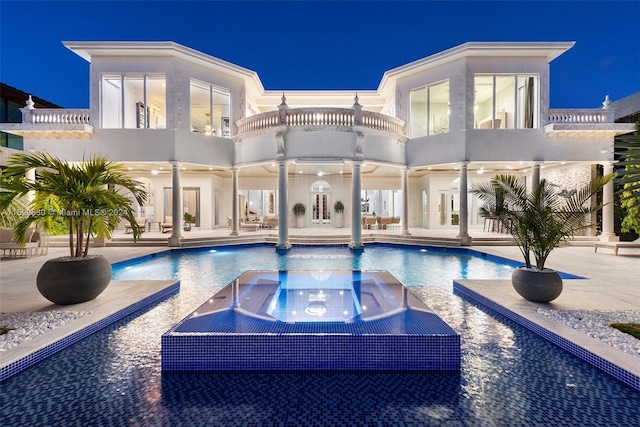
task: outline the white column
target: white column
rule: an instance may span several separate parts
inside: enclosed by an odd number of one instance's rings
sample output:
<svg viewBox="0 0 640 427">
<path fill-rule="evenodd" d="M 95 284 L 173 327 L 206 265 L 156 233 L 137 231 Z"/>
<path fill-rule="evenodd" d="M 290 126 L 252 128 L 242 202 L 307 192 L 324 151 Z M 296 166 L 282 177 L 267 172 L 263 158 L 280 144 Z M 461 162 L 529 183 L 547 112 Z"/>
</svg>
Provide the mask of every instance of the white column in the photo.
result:
<svg viewBox="0 0 640 427">
<path fill-rule="evenodd" d="M 409 213 L 408 204 L 408 168 L 402 168 L 402 204 L 403 202 L 402 211 L 402 221 L 401 219 L 402 226 L 402 230 L 401 234 L 407 236 L 412 234 L 409 232 L 408 219 L 408 211 Z"/>
<path fill-rule="evenodd" d="M 531 191 L 534 192 L 537 188 L 540 182 L 540 178 L 541 162 L 535 161 L 532 166 L 531 183 Z"/>
<path fill-rule="evenodd" d="M 235 236 L 239 234 L 239 224 L 238 189 L 238 170 L 235 166 L 231 168 L 232 174 L 232 229 L 230 235 Z"/>
<path fill-rule="evenodd" d="M 460 204 L 459 215 L 459 233 L 457 237 L 460 238 L 461 244 L 463 246 L 467 246 L 471 245 L 471 238 L 468 233 L 468 189 L 467 176 L 468 162 L 461 162 L 460 168 L 459 191 Z"/>
<path fill-rule="evenodd" d="M 289 249 L 291 245 L 288 239 L 288 182 L 287 161 L 284 159 L 278 159 L 278 213 L 279 211 L 278 220 L 278 243 L 275 248 L 278 250 L 284 250 Z"/>
<path fill-rule="evenodd" d="M 30 182 L 35 182 L 36 178 L 36 172 L 34 168 L 32 168 L 27 170 L 25 175 L 25 179 Z M 35 196 L 35 192 L 33 191 L 29 191 L 26 197 L 29 204 L 34 200 Z"/>
<path fill-rule="evenodd" d="M 362 234 L 361 211 L 361 200 L 360 202 L 361 194 L 361 161 L 357 160 L 353 161 L 352 174 L 352 206 L 351 210 L 352 214 L 351 223 L 351 241 L 349 245 L 350 248 L 358 250 L 364 248 L 361 235 Z"/>
<path fill-rule="evenodd" d="M 613 181 L 606 184 L 603 189 L 603 202 L 604 204 L 602 212 L 602 232 L 600 236 L 600 241 L 612 242 L 619 241 L 619 237 L 615 235 L 614 226 L 614 186 Z M 603 163 L 603 174 L 606 175 L 613 173 L 613 165 L 611 162 Z"/>
<path fill-rule="evenodd" d="M 172 169 L 172 233 L 167 244 L 170 246 L 180 247 L 182 214 L 180 178 L 179 163 L 176 161 L 171 161 Z"/>
</svg>

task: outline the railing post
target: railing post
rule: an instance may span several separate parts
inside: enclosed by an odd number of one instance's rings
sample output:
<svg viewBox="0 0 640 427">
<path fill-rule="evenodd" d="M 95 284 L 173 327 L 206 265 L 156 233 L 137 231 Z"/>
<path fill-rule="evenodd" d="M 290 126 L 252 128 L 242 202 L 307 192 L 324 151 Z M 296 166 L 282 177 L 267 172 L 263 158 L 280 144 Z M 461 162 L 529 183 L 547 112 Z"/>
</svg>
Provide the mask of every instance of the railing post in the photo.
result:
<svg viewBox="0 0 640 427">
<path fill-rule="evenodd" d="M 22 113 L 22 123 L 30 123 L 32 122 L 31 113 L 35 108 L 34 104 L 35 104 L 33 100 L 31 95 L 29 95 L 29 97 L 27 101 L 26 102 L 26 107 L 19 109 Z"/>
<path fill-rule="evenodd" d="M 282 103 L 278 106 L 279 112 L 279 124 L 282 125 L 286 125 L 286 110 L 288 109 L 288 105 L 286 103 L 286 98 L 284 92 L 283 95 L 281 99 Z"/>
<path fill-rule="evenodd" d="M 362 125 L 362 107 L 358 102 L 359 99 L 356 92 L 356 94 L 353 101 L 355 101 L 353 105 L 354 113 L 354 121 L 353 125 Z"/>
</svg>

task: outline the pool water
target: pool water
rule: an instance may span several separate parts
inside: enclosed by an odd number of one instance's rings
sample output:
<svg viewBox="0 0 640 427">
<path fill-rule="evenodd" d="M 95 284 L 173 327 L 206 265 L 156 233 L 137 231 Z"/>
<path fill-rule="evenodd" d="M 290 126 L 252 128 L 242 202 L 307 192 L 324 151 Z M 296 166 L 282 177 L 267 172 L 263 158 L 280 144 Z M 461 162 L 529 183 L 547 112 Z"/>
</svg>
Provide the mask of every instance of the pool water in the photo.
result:
<svg viewBox="0 0 640 427">
<path fill-rule="evenodd" d="M 181 279 L 181 292 L 162 302 L 106 328 L 30 368 L 0 383 L 0 426 L 116 425 L 123 426 L 255 425 L 260 426 L 392 426 L 413 425 L 456 426 L 637 426 L 640 415 L 640 393 L 499 315 L 488 312 L 452 294 L 453 278 L 485 279 L 509 277 L 517 263 L 491 264 L 492 257 L 475 256 L 463 249 L 442 250 L 369 244 L 361 254 L 344 248 L 294 248 L 286 254 L 277 254 L 271 246 L 183 250 L 145 258 L 144 264 L 123 263 L 114 267 L 114 278 Z M 294 270 L 311 268 L 332 269 L 388 270 L 461 335 L 462 363 L 460 372 L 336 372 L 161 373 L 160 337 L 241 272 L 251 269 Z"/>
</svg>

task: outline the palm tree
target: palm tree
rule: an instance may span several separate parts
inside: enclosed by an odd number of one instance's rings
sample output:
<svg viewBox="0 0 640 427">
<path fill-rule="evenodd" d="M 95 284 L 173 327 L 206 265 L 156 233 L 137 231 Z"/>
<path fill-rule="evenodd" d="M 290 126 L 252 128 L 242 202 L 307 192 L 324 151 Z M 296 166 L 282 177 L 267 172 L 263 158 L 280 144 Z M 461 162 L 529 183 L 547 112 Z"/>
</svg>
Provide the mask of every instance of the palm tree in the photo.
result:
<svg viewBox="0 0 640 427">
<path fill-rule="evenodd" d="M 0 211 L 8 210 L 15 201 L 22 199 L 30 193 L 35 194 L 26 213 L 15 227 L 15 234 L 18 239 L 24 239 L 24 231 L 34 223 L 46 227 L 53 216 L 63 216 L 68 224 L 70 257 L 86 257 L 88 252 L 90 237 L 110 238 L 119 221 L 124 218 L 132 224 L 134 239 L 138 238 L 142 230 L 136 225 L 134 213 L 130 198 L 120 192 L 121 188 L 130 192 L 138 203 L 142 205 L 148 196 L 141 183 L 126 176 L 121 166 L 99 155 L 75 164 L 69 163 L 42 152 L 34 152 L 26 154 L 16 154 L 9 158 L 7 167 L 0 176 Z M 25 174 L 35 168 L 37 176 L 35 180 L 26 179 Z"/>
<path fill-rule="evenodd" d="M 570 193 L 569 197 L 562 196 L 551 182 L 542 180 L 534 191 L 529 192 L 523 180 L 511 175 L 497 175 L 490 182 L 475 185 L 470 189 L 484 204 L 484 209 L 497 218 L 512 236 L 523 256 L 527 268 L 532 269 L 531 253 L 535 261 L 535 265 L 538 270 L 543 270 L 548 257 L 553 250 L 565 243 L 579 231 L 592 225 L 587 221 L 588 215 L 602 208 L 602 204 L 592 205 L 588 203 L 605 185 L 613 180 L 615 173 L 595 179 L 587 185 Z"/>
</svg>

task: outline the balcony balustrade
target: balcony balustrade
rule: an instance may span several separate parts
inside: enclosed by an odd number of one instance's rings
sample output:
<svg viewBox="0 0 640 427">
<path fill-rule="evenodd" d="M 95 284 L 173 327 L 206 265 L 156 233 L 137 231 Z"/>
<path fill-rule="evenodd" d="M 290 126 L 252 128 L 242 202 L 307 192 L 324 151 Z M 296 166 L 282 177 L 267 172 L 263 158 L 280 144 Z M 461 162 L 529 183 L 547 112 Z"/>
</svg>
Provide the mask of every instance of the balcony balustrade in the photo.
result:
<svg viewBox="0 0 640 427">
<path fill-rule="evenodd" d="M 549 124 L 560 123 L 570 123 L 574 124 L 579 123 L 614 123 L 614 110 L 608 109 L 549 109 Z"/>
<path fill-rule="evenodd" d="M 30 109 L 22 108 L 22 123 L 35 124 L 73 124 L 88 125 L 90 124 L 89 119 L 90 116 L 89 109 Z"/>
<path fill-rule="evenodd" d="M 238 136 L 245 136 L 249 134 L 266 132 L 275 127 L 284 126 L 291 128 L 299 127 L 310 128 L 321 130 L 325 129 L 351 131 L 355 127 L 359 126 L 381 132 L 394 134 L 401 137 L 405 137 L 405 124 L 402 120 L 382 114 L 356 109 L 316 107 L 318 108 L 302 108 L 284 109 L 255 115 L 236 122 L 238 129 Z"/>
</svg>

